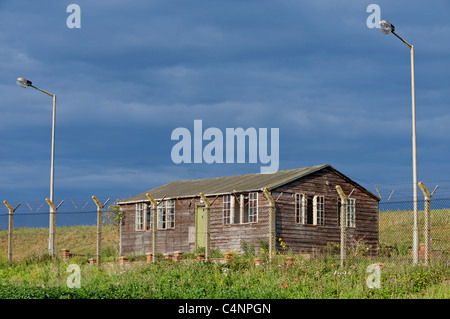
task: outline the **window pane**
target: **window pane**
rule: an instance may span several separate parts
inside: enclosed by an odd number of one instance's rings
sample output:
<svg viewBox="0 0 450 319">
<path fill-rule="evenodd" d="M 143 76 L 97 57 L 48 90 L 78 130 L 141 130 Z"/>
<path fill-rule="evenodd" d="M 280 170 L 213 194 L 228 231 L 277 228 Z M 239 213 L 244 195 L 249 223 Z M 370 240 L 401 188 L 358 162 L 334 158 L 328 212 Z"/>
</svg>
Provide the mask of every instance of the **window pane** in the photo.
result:
<svg viewBox="0 0 450 319">
<path fill-rule="evenodd" d="M 325 208 L 325 200 L 324 196 L 316 196 L 316 224 L 318 225 L 322 225 L 324 224 Z"/>
<path fill-rule="evenodd" d="M 257 222 L 258 218 L 258 193 L 254 192 L 256 193 L 249 193 L 249 197 L 248 214 L 248 221 L 251 222 Z"/>
<path fill-rule="evenodd" d="M 146 213 L 146 229 L 149 230 L 151 229 L 152 225 L 152 210 L 149 208 L 147 208 Z"/>
<path fill-rule="evenodd" d="M 171 200 L 166 202 L 167 215 L 167 228 L 175 228 L 175 201 Z"/>
<path fill-rule="evenodd" d="M 158 223 L 157 227 L 160 229 L 165 229 L 166 227 L 166 202 L 164 201 L 158 205 Z"/>
<path fill-rule="evenodd" d="M 136 205 L 135 225 L 135 229 L 138 230 L 143 230 L 143 225 L 144 219 L 143 221 L 144 215 L 143 217 L 145 206 L 144 206 L 145 204 L 143 203 L 139 203 L 137 204 Z"/>
<path fill-rule="evenodd" d="M 223 224 L 230 224 L 231 216 L 231 195 L 224 195 L 223 200 Z"/>
<path fill-rule="evenodd" d="M 237 224 L 240 223 L 240 218 L 242 210 L 243 212 L 243 207 L 242 205 L 244 204 L 243 195 L 242 195 L 237 198 L 235 198 L 235 206 L 233 219 L 233 223 Z"/>
</svg>

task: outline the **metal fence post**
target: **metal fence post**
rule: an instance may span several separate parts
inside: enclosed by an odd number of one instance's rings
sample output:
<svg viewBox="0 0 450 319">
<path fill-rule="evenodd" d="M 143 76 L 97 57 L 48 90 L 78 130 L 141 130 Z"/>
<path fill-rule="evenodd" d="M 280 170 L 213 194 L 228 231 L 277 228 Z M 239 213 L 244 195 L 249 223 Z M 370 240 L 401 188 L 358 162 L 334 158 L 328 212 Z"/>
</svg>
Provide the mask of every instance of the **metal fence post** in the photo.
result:
<svg viewBox="0 0 450 319">
<path fill-rule="evenodd" d="M 208 261 L 210 260 L 210 203 L 209 201 L 204 194 L 203 192 L 199 193 L 200 196 L 203 200 L 205 204 L 205 208 L 206 214 L 205 213 L 206 221 L 206 234 L 205 253 L 205 260 Z"/>
<path fill-rule="evenodd" d="M 419 182 L 418 184 L 424 196 L 424 219 L 425 223 L 424 228 L 425 252 L 424 250 L 425 265 L 428 265 L 430 261 L 430 251 L 431 247 L 430 242 L 430 225 L 431 227 L 430 218 L 431 195 L 426 187 L 423 182 Z"/>
<path fill-rule="evenodd" d="M 271 261 L 275 251 L 275 244 L 276 240 L 275 235 L 276 231 L 275 214 L 275 202 L 270 192 L 265 188 L 264 187 L 263 192 L 263 193 L 266 198 L 269 202 L 269 239 L 270 237 L 269 246 L 269 260 Z"/>
<path fill-rule="evenodd" d="M 156 262 L 157 244 L 157 203 L 155 199 L 148 193 L 146 193 L 146 195 L 149 199 L 151 203 L 152 221 L 152 262 L 154 263 Z"/>
<path fill-rule="evenodd" d="M 340 266 L 343 268 L 346 257 L 346 225 L 347 203 L 347 197 L 340 186 L 336 184 L 336 189 L 339 195 L 341 201 L 340 222 L 340 226 L 341 230 L 340 235 Z"/>
<path fill-rule="evenodd" d="M 45 199 L 48 204 L 50 208 L 49 229 L 49 255 L 54 259 L 56 255 L 55 254 L 55 242 L 56 244 L 55 237 L 55 218 L 56 208 L 54 204 L 50 199 L 47 198 Z"/>
</svg>

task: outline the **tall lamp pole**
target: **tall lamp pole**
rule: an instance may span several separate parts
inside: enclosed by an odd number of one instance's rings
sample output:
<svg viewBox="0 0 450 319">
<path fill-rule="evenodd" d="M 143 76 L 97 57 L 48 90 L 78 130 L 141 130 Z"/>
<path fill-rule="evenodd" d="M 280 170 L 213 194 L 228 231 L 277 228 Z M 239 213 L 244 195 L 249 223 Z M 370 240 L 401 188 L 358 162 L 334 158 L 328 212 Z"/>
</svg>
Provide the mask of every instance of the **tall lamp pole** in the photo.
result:
<svg viewBox="0 0 450 319">
<path fill-rule="evenodd" d="M 419 240 L 418 217 L 417 190 L 418 183 L 417 180 L 417 157 L 416 134 L 416 121 L 415 98 L 415 81 L 414 58 L 414 46 L 405 41 L 405 40 L 395 33 L 395 27 L 385 19 L 379 22 L 380 30 L 383 34 L 387 34 L 391 33 L 393 34 L 409 47 L 410 51 L 411 59 L 411 79 L 412 101 L 412 148 L 413 170 L 413 212 L 414 216 L 413 227 L 413 264 L 416 265 L 418 264 L 419 254 Z"/>
<path fill-rule="evenodd" d="M 31 87 L 35 89 L 44 93 L 52 98 L 53 102 L 52 127 L 52 135 L 51 158 L 50 186 L 50 201 L 54 204 L 54 164 L 55 142 L 55 131 L 56 109 L 56 95 L 45 91 L 33 85 L 32 86 L 32 82 L 24 78 L 17 78 L 16 82 L 19 86 L 24 88 Z M 51 256 L 54 256 L 55 251 L 54 250 L 54 240 L 55 222 L 51 211 L 50 215 L 49 232 L 49 252 Z"/>
</svg>

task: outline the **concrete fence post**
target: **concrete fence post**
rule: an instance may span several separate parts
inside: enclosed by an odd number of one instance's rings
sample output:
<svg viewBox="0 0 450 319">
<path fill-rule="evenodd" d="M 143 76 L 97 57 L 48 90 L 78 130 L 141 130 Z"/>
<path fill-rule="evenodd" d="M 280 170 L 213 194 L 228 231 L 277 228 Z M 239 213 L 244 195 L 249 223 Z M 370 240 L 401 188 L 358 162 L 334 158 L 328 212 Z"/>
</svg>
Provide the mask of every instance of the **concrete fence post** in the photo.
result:
<svg viewBox="0 0 450 319">
<path fill-rule="evenodd" d="M 431 228 L 430 230 L 431 224 L 431 215 L 430 217 L 431 210 L 430 206 L 431 202 L 431 195 L 426 187 L 423 182 L 419 182 L 418 184 L 424 196 L 424 223 L 425 221 L 424 230 L 424 239 L 425 243 L 424 248 L 424 253 L 425 265 L 429 265 L 430 259 L 431 241 L 430 234 Z"/>
<path fill-rule="evenodd" d="M 276 205 L 275 207 L 275 202 L 270 192 L 265 188 L 264 187 L 263 192 L 263 193 L 265 197 L 269 202 L 269 260 L 271 261 L 275 253 L 276 247 L 275 249 L 276 241 L 276 230 L 275 215 Z"/>
<path fill-rule="evenodd" d="M 339 195 L 341 203 L 340 220 L 340 230 L 341 228 L 340 237 L 340 266 L 343 267 L 346 259 L 346 226 L 347 204 L 347 197 L 340 186 L 336 184 L 336 189 Z"/>
<path fill-rule="evenodd" d="M 56 208 L 54 204 L 50 199 L 47 198 L 45 199 L 50 208 L 49 227 L 49 243 L 48 247 L 49 251 L 49 254 L 53 260 L 56 256 L 55 251 L 55 242 L 56 244 L 55 235 L 56 222 L 55 220 Z"/>
<path fill-rule="evenodd" d="M 210 211 L 210 203 L 209 201 L 204 194 L 203 192 L 199 193 L 200 196 L 203 200 L 205 204 L 206 233 L 205 252 L 205 260 L 208 261 L 210 260 Z"/>
<path fill-rule="evenodd" d="M 156 257 L 157 251 L 157 205 L 158 205 L 156 201 L 152 196 L 151 194 L 147 193 L 146 192 L 147 199 L 148 197 L 151 203 L 152 221 L 152 262 L 155 263 L 157 259 Z"/>
<path fill-rule="evenodd" d="M 95 261 L 97 266 L 100 266 L 101 262 L 101 246 L 102 226 L 102 210 L 109 200 L 109 199 L 102 205 L 95 196 L 92 196 L 92 198 L 95 203 L 97 207 L 97 250 L 96 259 Z"/>
<path fill-rule="evenodd" d="M 12 258 L 13 238 L 13 214 L 14 210 L 6 200 L 4 200 L 4 203 L 7 208 L 9 213 L 8 214 L 8 262 L 12 263 Z"/>
</svg>

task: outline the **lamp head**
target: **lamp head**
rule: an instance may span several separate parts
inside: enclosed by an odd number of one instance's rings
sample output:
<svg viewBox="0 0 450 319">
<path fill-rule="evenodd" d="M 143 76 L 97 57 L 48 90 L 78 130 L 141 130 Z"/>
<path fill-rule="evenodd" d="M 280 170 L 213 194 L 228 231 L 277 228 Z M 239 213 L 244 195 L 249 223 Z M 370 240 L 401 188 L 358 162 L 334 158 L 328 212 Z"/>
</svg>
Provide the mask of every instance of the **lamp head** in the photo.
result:
<svg viewBox="0 0 450 319">
<path fill-rule="evenodd" d="M 391 23 L 386 20 L 383 20 L 379 22 L 379 27 L 380 31 L 384 34 L 388 34 L 395 31 L 395 27 Z"/>
<path fill-rule="evenodd" d="M 20 86 L 24 88 L 25 88 L 32 85 L 32 82 L 24 78 L 19 78 L 21 77 L 17 78 L 16 83 Z"/>
</svg>

